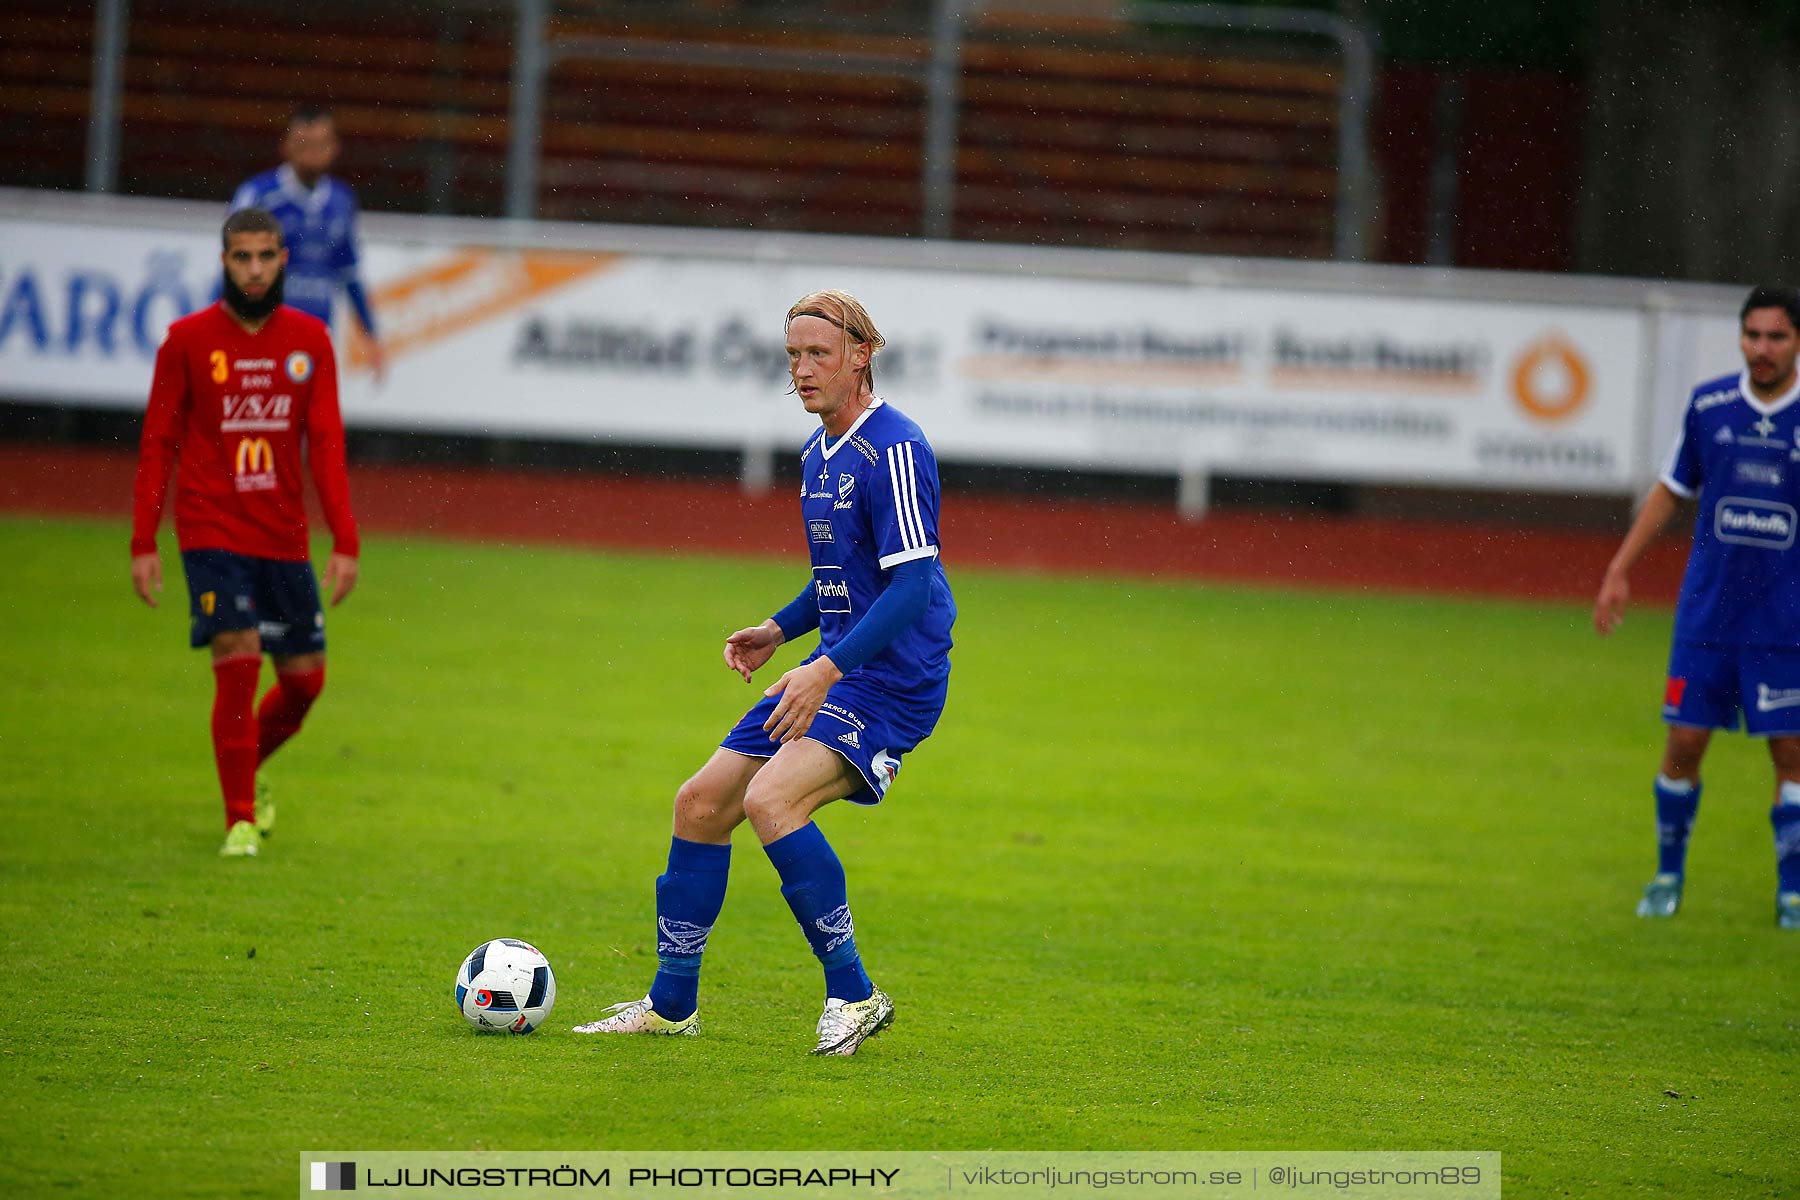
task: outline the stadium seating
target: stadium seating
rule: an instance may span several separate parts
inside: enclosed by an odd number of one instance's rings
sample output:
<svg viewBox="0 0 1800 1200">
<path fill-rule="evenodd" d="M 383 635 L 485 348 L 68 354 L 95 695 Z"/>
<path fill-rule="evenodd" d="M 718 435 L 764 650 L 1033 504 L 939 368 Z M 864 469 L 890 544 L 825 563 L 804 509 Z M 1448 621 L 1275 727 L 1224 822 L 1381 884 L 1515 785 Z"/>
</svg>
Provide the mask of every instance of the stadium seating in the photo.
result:
<svg viewBox="0 0 1800 1200">
<path fill-rule="evenodd" d="M 1337 73 L 1328 55 L 1284 59 L 1183 50 L 1116 30 L 1034 39 L 1011 29 L 977 27 L 964 45 L 955 236 L 977 239 L 1303 257 L 1329 255 L 1333 212 Z M 260 10 L 255 31 L 227 26 L 200 0 L 137 0 L 131 5 L 119 187 L 127 193 L 222 198 L 247 174 L 271 163 L 283 117 L 298 101 L 323 100 L 336 111 L 346 142 L 341 168 L 368 208 L 496 215 L 504 202 L 512 28 L 506 9 L 325 5 Z M 552 68 L 546 93 L 539 214 L 555 218 L 891 235 L 915 234 L 921 226 L 920 160 L 924 109 L 917 80 L 841 68 L 788 72 L 566 58 Z M 80 187 L 91 67 L 92 12 L 74 16 L 56 0 L 14 0 L 0 34 L 0 148 L 23 186 Z M 550 30 L 673 44 L 700 40 L 834 52 L 883 52 L 923 62 L 929 47 L 921 36 L 868 32 L 772 33 L 750 25 L 558 20 Z"/>
</svg>

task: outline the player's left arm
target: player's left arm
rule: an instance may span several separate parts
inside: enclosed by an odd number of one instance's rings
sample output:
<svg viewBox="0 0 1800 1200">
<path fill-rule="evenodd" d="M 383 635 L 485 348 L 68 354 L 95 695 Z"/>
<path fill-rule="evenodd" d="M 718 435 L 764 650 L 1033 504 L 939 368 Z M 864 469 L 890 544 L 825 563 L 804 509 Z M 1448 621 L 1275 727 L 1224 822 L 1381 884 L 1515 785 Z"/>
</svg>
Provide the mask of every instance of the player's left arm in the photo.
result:
<svg viewBox="0 0 1800 1200">
<path fill-rule="evenodd" d="M 870 512 L 874 541 L 885 580 L 882 592 L 853 628 L 828 653 L 783 675 L 764 694 L 783 696 L 764 728 L 785 743 L 805 734 L 832 684 L 877 656 L 925 614 L 929 607 L 933 560 L 937 554 L 938 483 L 935 462 L 928 447 L 919 442 L 906 442 L 887 448 L 870 479 Z"/>
<path fill-rule="evenodd" d="M 319 337 L 315 344 L 316 365 L 307 417 L 309 469 L 335 543 L 325 571 L 324 583 L 334 607 L 343 601 L 355 587 L 358 574 L 359 536 L 349 499 L 344 429 L 340 410 L 335 357 L 328 337 Z"/>
<path fill-rule="evenodd" d="M 385 375 L 385 356 L 380 340 L 371 304 L 359 274 L 360 251 L 358 222 L 359 214 L 353 198 L 349 198 L 345 235 L 336 248 L 334 265 L 344 286 L 345 293 L 366 336 L 368 351 L 376 377 L 379 381 Z"/>
</svg>

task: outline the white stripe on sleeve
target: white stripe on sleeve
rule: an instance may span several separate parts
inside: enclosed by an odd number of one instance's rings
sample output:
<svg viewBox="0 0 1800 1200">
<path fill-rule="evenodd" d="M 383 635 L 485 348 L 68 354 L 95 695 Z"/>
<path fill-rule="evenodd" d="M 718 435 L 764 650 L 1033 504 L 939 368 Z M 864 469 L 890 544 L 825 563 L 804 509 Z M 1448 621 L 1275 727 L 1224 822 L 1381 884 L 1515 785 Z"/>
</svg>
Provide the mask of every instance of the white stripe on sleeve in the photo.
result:
<svg viewBox="0 0 1800 1200">
<path fill-rule="evenodd" d="M 907 503 L 907 493 L 911 485 L 903 480 L 904 471 L 901 459 L 901 446 L 888 446 L 887 457 L 892 492 L 895 508 L 895 516 L 903 550 L 910 551 L 921 547 L 923 539 L 915 536 Z"/>
<path fill-rule="evenodd" d="M 1685 444 L 1687 432 L 1687 413 L 1684 411 L 1681 423 L 1677 431 L 1676 436 L 1665 460 L 1659 481 L 1681 499 L 1692 499 L 1696 494 L 1694 490 L 1675 478 L 1675 469 Z"/>
<path fill-rule="evenodd" d="M 909 531 L 903 516 L 903 503 L 901 495 L 900 478 L 896 465 L 895 447 L 890 446 L 886 452 L 890 478 L 890 484 L 897 522 L 903 548 L 911 550 L 913 545 L 909 538 Z"/>
<path fill-rule="evenodd" d="M 931 546 L 918 549 L 898 552 L 881 558 L 877 563 L 882 570 L 889 570 L 902 563 L 922 559 L 935 557 L 938 553 L 937 547 Z"/>
<path fill-rule="evenodd" d="M 922 547 L 928 543 L 918 503 L 916 475 L 912 442 L 902 444 L 907 484 L 904 490 L 908 503 L 907 512 L 913 526 L 914 534 L 914 545 Z"/>
</svg>

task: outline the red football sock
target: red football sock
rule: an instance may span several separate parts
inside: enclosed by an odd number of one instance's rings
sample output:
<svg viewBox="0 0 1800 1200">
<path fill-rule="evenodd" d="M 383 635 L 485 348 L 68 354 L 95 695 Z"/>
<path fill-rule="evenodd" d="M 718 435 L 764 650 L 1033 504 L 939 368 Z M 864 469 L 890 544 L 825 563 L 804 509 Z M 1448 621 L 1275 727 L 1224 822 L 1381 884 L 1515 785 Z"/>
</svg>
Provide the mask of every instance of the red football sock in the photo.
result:
<svg viewBox="0 0 1800 1200">
<path fill-rule="evenodd" d="M 276 682 L 263 697 L 257 709 L 258 740 L 257 755 L 259 764 L 267 759 L 299 730 L 308 711 L 324 685 L 325 669 L 321 666 L 311 670 L 278 672 Z"/>
<path fill-rule="evenodd" d="M 214 659 L 215 693 L 211 724 L 215 757 L 225 808 L 227 828 L 238 821 L 254 821 L 254 787 L 257 764 L 257 738 L 254 709 L 256 690 L 261 667 L 261 654 L 248 653 Z"/>
</svg>

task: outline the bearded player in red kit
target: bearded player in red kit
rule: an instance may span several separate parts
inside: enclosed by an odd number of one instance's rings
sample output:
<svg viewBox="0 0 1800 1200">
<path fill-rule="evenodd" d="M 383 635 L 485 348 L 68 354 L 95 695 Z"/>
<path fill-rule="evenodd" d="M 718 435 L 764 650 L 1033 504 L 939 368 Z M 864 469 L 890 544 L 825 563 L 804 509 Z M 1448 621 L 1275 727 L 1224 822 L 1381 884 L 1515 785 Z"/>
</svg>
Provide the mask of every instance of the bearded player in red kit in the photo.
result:
<svg viewBox="0 0 1800 1200">
<path fill-rule="evenodd" d="M 171 325 L 156 359 L 134 488 L 131 576 L 138 595 L 153 608 L 163 583 L 156 539 L 171 470 L 176 471 L 175 525 L 190 597 L 192 647 L 210 647 L 215 681 L 211 731 L 228 829 L 221 856 L 253 856 L 274 822 L 274 805 L 258 792 L 258 766 L 297 731 L 325 682 L 324 614 L 310 560 L 302 481 L 302 451 L 335 543 L 324 576 L 335 607 L 357 582 L 358 535 L 350 507 L 335 361 L 326 325 L 281 303 L 287 253 L 280 224 L 263 209 L 233 212 L 222 229 L 222 300 Z M 264 653 L 272 657 L 277 680 L 258 705 L 256 693 Z"/>
</svg>

